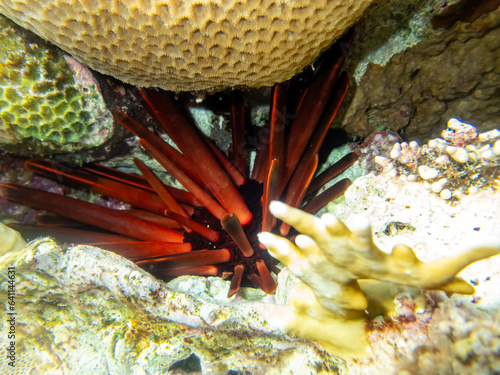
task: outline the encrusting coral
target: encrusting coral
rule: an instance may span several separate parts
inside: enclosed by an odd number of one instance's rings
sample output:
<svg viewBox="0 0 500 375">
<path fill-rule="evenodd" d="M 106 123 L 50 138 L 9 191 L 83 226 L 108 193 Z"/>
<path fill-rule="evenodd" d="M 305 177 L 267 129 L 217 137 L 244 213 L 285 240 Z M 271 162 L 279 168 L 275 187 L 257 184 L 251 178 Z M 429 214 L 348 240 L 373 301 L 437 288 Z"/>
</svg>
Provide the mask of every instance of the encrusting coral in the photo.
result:
<svg viewBox="0 0 500 375">
<path fill-rule="evenodd" d="M 126 0 L 114 1 L 66 0 L 0 0 L 0 12 L 21 25 L 57 45 L 94 69 L 141 87 L 157 87 L 174 91 L 217 89 L 236 86 L 268 86 L 288 79 L 305 67 L 358 19 L 371 2 L 370 0 L 292 0 L 284 2 L 275 0 L 225 1 L 212 0 L 179 2 L 172 0 Z"/>
<path fill-rule="evenodd" d="M 111 113 L 107 109 L 98 87 L 88 70 L 69 56 L 64 56 L 60 51 L 34 35 L 22 29 L 6 18 L 0 15 L 0 148 L 18 154 L 27 156 L 38 155 L 51 155 L 56 153 L 73 152 L 102 145 L 112 134 L 113 124 Z"/>
<path fill-rule="evenodd" d="M 481 243 L 476 243 L 465 251 L 454 256 L 428 263 L 421 262 L 410 247 L 401 244 L 394 247 L 391 254 L 384 253 L 373 243 L 371 227 L 368 223 L 360 221 L 359 226 L 350 229 L 343 223 L 330 214 L 325 214 L 319 218 L 288 206 L 282 202 L 273 201 L 269 207 L 273 215 L 294 227 L 301 233 L 295 240 L 295 244 L 282 237 L 266 232 L 260 234 L 259 239 L 268 249 L 272 255 L 285 264 L 291 272 L 303 282 L 296 285 L 289 294 L 289 303 L 291 310 L 287 314 L 281 313 L 280 319 L 285 330 L 302 337 L 318 341 L 328 350 L 356 356 L 362 355 L 366 349 L 364 322 L 369 315 L 379 313 L 380 304 L 386 304 L 387 294 L 380 299 L 377 295 L 371 294 L 378 289 L 377 294 L 384 295 L 385 282 L 418 288 L 436 289 L 451 293 L 474 294 L 474 288 L 466 282 L 455 275 L 471 263 L 498 254 L 500 250 L 500 239 L 485 240 Z M 368 283 L 368 278 L 384 282 L 379 284 Z"/>
</svg>

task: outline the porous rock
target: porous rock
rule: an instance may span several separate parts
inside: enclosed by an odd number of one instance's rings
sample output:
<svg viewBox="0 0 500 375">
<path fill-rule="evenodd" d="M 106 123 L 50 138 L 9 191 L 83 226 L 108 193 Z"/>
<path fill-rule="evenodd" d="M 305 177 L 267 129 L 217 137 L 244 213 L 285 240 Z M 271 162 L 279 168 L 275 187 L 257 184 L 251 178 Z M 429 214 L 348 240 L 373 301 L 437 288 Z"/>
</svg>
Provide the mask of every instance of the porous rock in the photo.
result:
<svg viewBox="0 0 500 375">
<path fill-rule="evenodd" d="M 439 292 L 432 291 L 423 293 L 424 300 L 402 290 L 396 300 L 400 301 L 398 311 L 388 320 L 376 319 L 369 326 L 369 338 L 373 355 L 369 358 L 348 364 L 350 375 L 371 373 L 408 374 L 471 374 L 475 373 L 490 374 L 500 371 L 500 325 L 498 319 L 500 308 L 500 295 L 497 288 L 500 278 L 500 255 L 471 264 L 458 275 L 473 284 L 476 291 L 475 295 L 469 296 L 454 295 L 450 298 Z M 347 191 L 345 199 L 349 214 L 346 220 L 347 225 L 355 225 L 361 215 L 370 220 L 375 235 L 374 242 L 383 249 L 390 249 L 398 243 L 404 243 L 412 247 L 420 261 L 428 262 L 455 255 L 465 246 L 490 235 L 498 239 L 500 223 L 500 193 L 491 189 L 463 197 L 459 205 L 452 206 L 428 190 L 420 183 L 403 181 L 384 174 L 377 175 L 371 173 L 357 179 Z M 402 230 L 389 234 L 385 229 L 393 222 L 403 223 L 412 230 Z M 329 205 L 330 211 L 335 212 L 334 205 Z"/>
<path fill-rule="evenodd" d="M 179 362 L 193 355 L 198 359 L 201 374 L 225 374 L 234 372 L 258 374 L 335 374 L 341 362 L 331 357 L 314 344 L 291 339 L 268 324 L 263 314 L 269 308 L 262 304 L 226 298 L 228 283 L 216 278 L 191 278 L 187 280 L 177 279 L 176 285 L 181 289 L 188 284 L 191 294 L 173 290 L 127 260 L 107 251 L 87 246 L 61 248 L 49 239 L 38 239 L 13 256 L 1 258 L 3 267 L 12 266 L 16 271 L 16 292 L 14 309 L 16 321 L 16 368 L 9 366 L 7 360 L 0 362 L 0 372 L 7 375 L 32 373 L 69 374 L 151 374 L 166 373 L 171 366 L 179 368 Z M 0 287 L 6 292 L 9 280 L 5 271 L 0 274 Z M 8 323 L 6 318 L 0 322 L 1 329 L 6 333 Z M 225 283 L 224 297 L 218 296 L 221 283 Z M 7 335 L 3 335 L 0 342 L 6 348 Z M 5 298 L 5 312 L 8 305 Z"/>
<path fill-rule="evenodd" d="M 450 30 L 431 33 L 431 36 L 403 52 L 397 54 L 384 66 L 370 64 L 365 74 L 356 88 L 352 102 L 341 124 L 348 132 L 361 136 L 366 136 L 381 128 L 389 128 L 395 131 L 404 129 L 405 138 L 420 140 L 439 136 L 439 126 L 453 116 L 467 122 L 477 124 L 480 131 L 494 129 L 500 122 L 500 97 L 497 90 L 500 85 L 500 66 L 498 62 L 500 55 L 500 9 L 483 16 L 471 23 L 458 23 Z"/>
</svg>

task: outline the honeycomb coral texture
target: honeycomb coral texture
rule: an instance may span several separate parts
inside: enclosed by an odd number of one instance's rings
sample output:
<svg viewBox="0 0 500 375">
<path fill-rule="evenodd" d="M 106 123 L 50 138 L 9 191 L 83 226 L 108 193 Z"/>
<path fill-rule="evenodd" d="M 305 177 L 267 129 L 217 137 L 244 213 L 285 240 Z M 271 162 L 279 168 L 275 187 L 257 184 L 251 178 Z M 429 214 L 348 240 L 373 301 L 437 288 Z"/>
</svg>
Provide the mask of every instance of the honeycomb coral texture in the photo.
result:
<svg viewBox="0 0 500 375">
<path fill-rule="evenodd" d="M 138 86 L 155 87 L 178 91 L 212 89 L 239 86 L 268 86 L 291 77 L 309 63 L 360 16 L 372 0 L 292 0 L 280 2 L 275 0 L 118 0 L 0 0 L 0 11 L 26 28 L 53 42 L 92 68 Z"/>
<path fill-rule="evenodd" d="M 13 23 L 0 15 L 0 148 L 15 153 L 29 156 L 34 154 L 43 155 L 65 152 L 71 152 L 100 145 L 112 134 L 112 119 L 101 96 L 97 91 L 95 84 L 75 79 L 76 74 L 61 54 L 46 46 L 44 42 L 15 27 Z"/>
</svg>

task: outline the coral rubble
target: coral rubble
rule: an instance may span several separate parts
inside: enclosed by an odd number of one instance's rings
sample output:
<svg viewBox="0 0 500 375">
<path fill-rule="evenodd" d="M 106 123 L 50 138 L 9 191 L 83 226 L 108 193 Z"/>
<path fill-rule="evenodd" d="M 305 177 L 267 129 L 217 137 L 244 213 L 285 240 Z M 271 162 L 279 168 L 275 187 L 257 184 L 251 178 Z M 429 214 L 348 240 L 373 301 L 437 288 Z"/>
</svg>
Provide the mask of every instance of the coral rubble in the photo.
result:
<svg viewBox="0 0 500 375">
<path fill-rule="evenodd" d="M 73 152 L 83 149 L 95 147 L 101 144 L 112 135 L 113 125 L 111 114 L 107 109 L 97 85 L 88 71 L 71 57 L 62 55 L 60 51 L 20 28 L 4 17 L 0 15 L 0 148 L 20 155 L 50 155 L 56 153 Z"/>
<path fill-rule="evenodd" d="M 374 161 L 388 174 L 394 177 L 399 176 L 410 181 L 425 181 L 431 190 L 446 200 L 451 200 L 454 204 L 463 195 L 476 192 L 486 188 L 498 189 L 500 174 L 500 130 L 496 129 L 478 134 L 475 127 L 453 118 L 448 121 L 448 128 L 442 131 L 442 138 L 430 139 L 428 143 L 421 146 L 415 141 L 402 143 L 396 142 L 386 156 L 380 155 L 374 157 Z"/>
</svg>

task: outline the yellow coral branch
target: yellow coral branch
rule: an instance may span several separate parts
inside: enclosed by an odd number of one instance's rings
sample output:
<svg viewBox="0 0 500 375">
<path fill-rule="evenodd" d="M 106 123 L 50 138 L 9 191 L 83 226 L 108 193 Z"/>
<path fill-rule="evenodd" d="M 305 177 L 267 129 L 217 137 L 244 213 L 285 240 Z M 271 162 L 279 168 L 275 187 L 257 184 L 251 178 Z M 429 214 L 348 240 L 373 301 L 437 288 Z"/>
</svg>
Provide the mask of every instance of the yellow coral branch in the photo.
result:
<svg viewBox="0 0 500 375">
<path fill-rule="evenodd" d="M 0 264 L 4 265 L 8 265 L 10 260 L 14 258 L 12 257 L 15 255 L 25 247 L 26 243 L 20 234 L 16 231 L 1 223 L 0 224 Z"/>
<path fill-rule="evenodd" d="M 260 238 L 262 243 L 267 246 L 271 254 L 288 266 L 293 273 L 314 290 L 318 300 L 328 307 L 331 303 L 324 302 L 325 298 L 336 298 L 335 305 L 353 309 L 362 309 L 366 308 L 359 295 L 361 292 L 355 281 L 359 279 L 373 279 L 421 288 L 440 289 L 450 292 L 473 293 L 473 288 L 454 275 L 473 262 L 492 256 L 500 252 L 500 240 L 490 240 L 473 246 L 461 254 L 429 263 L 422 263 L 416 256 L 411 248 L 405 245 L 396 245 L 391 254 L 385 253 L 374 244 L 370 225 L 366 222 L 361 222 L 354 228 L 350 229 L 332 215 L 326 214 L 319 218 L 279 202 L 271 202 L 270 209 L 275 216 L 294 227 L 303 234 L 297 236 L 295 245 L 285 239 L 269 234 L 261 234 Z M 336 291 L 332 292 L 332 284 L 337 284 Z M 329 292 L 324 291 L 325 285 L 329 285 Z"/>
<path fill-rule="evenodd" d="M 394 247 L 391 254 L 385 253 L 374 244 L 370 224 L 366 221 L 357 223 L 356 227 L 349 228 L 331 214 L 326 214 L 319 218 L 274 200 L 270 205 L 270 210 L 273 215 L 289 224 L 302 233 L 296 237 L 295 244 L 284 238 L 270 233 L 261 233 L 258 238 L 268 249 L 271 254 L 286 265 L 292 273 L 304 283 L 296 285 L 288 297 L 289 306 L 293 312 L 283 324 L 288 331 L 302 337 L 314 339 L 338 352 L 341 346 L 337 340 L 343 340 L 344 334 L 330 331 L 327 335 L 320 327 L 332 326 L 343 327 L 347 320 L 351 323 L 350 328 L 356 337 L 357 346 L 351 342 L 346 350 L 352 354 L 361 354 L 366 343 L 359 334 L 364 316 L 370 309 L 365 293 L 358 283 L 359 279 L 371 279 L 419 288 L 436 289 L 454 293 L 474 293 L 473 287 L 455 275 L 463 269 L 474 262 L 500 253 L 500 239 L 494 239 L 475 244 L 456 256 L 427 263 L 421 262 L 410 247 L 401 244 Z"/>
</svg>

